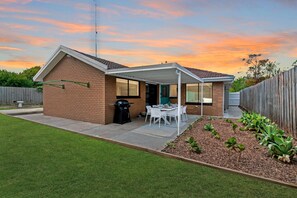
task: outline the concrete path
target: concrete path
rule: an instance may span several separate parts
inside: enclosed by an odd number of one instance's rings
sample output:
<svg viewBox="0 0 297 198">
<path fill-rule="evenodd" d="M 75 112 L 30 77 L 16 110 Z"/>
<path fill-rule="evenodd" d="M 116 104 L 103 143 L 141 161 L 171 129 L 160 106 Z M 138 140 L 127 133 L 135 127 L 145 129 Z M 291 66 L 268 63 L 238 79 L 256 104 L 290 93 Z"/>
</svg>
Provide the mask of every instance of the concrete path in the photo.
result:
<svg viewBox="0 0 297 198">
<path fill-rule="evenodd" d="M 161 150 L 165 147 L 166 143 L 175 139 L 177 135 L 177 128 L 174 122 L 168 126 L 161 125 L 160 129 L 157 125 L 148 126 L 150 125 L 144 122 L 144 118 L 139 118 L 135 119 L 131 122 L 122 125 L 113 123 L 112 124 L 104 125 L 97 124 L 73 120 L 61 118 L 56 117 L 46 116 L 42 114 L 29 114 L 25 115 L 18 115 L 14 117 L 16 117 L 51 126 L 67 130 L 78 133 L 96 137 L 100 137 L 110 139 L 117 141 L 131 144 L 146 148 L 157 150 Z M 188 125 L 198 119 L 198 116 L 189 115 L 188 122 L 182 122 L 182 132 L 188 127 Z"/>
<path fill-rule="evenodd" d="M 20 108 L 18 109 L 12 109 L 4 110 L 0 110 L 0 113 L 8 115 L 17 115 L 30 114 L 41 113 L 43 112 L 43 108 Z"/>
<path fill-rule="evenodd" d="M 242 110 L 237 106 L 229 106 L 229 108 L 224 114 L 224 118 L 234 118 L 239 119 L 242 115 Z"/>
</svg>

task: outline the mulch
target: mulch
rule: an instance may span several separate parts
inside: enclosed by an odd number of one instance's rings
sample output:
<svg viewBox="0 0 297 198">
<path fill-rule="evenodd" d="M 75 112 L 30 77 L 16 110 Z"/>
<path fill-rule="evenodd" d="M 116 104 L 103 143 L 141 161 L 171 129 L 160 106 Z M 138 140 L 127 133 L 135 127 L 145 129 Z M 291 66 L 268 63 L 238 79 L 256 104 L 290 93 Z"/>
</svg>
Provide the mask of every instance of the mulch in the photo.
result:
<svg viewBox="0 0 297 198">
<path fill-rule="evenodd" d="M 194 124 L 192 129 L 185 131 L 182 135 L 172 142 L 172 144 L 166 147 L 163 151 L 169 153 L 204 162 L 211 164 L 236 170 L 264 177 L 278 180 L 289 183 L 297 184 L 297 160 L 296 155 L 291 164 L 285 164 L 270 156 L 266 147 L 260 145 L 251 131 L 240 131 L 239 128 L 244 126 L 236 120 L 230 119 L 238 125 L 238 129 L 234 132 L 230 123 L 227 123 L 223 118 L 217 118 L 213 120 L 206 117 Z M 230 150 L 224 146 L 224 142 L 228 140 L 231 137 L 235 137 L 238 143 L 245 144 L 245 150 L 240 154 L 234 150 Z M 202 148 L 202 153 L 198 154 L 190 151 L 188 144 L 185 141 L 186 138 L 192 136 Z M 203 126 L 208 123 L 211 123 L 220 135 L 221 137 L 219 140 L 212 137 L 211 133 L 203 129 Z"/>
</svg>

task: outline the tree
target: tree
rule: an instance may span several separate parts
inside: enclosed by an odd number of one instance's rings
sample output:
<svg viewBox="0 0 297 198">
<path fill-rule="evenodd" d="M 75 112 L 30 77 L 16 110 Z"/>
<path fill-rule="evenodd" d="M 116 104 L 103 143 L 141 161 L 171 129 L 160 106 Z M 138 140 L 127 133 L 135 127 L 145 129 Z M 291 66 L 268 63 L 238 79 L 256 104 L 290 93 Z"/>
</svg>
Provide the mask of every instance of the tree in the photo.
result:
<svg viewBox="0 0 297 198">
<path fill-rule="evenodd" d="M 37 87 L 38 85 L 38 83 L 36 82 L 34 82 L 33 81 L 33 78 L 40 69 L 42 67 L 38 66 L 34 66 L 36 67 L 31 67 L 33 68 L 26 69 L 20 73 L 20 75 L 25 77 L 25 78 L 33 82 L 33 84 L 33 87 Z"/>
<path fill-rule="evenodd" d="M 239 77 L 241 78 L 237 78 L 236 81 L 235 79 L 231 86 L 229 91 L 232 92 L 237 92 L 247 87 L 246 81 L 246 77 Z"/>
<path fill-rule="evenodd" d="M 33 82 L 33 76 L 39 71 L 40 67 L 38 66 L 34 67 L 29 69 L 27 69 L 20 73 L 10 72 L 6 70 L 0 70 L 0 86 L 22 87 L 36 87 L 38 86 L 36 82 Z"/>
<path fill-rule="evenodd" d="M 247 59 L 242 59 L 249 67 L 247 72 L 247 76 L 248 78 L 252 78 L 258 81 L 259 80 L 264 76 L 264 70 L 266 63 L 270 60 L 268 59 L 260 59 L 260 60 L 257 58 L 261 56 L 261 54 L 249 54 Z"/>
</svg>

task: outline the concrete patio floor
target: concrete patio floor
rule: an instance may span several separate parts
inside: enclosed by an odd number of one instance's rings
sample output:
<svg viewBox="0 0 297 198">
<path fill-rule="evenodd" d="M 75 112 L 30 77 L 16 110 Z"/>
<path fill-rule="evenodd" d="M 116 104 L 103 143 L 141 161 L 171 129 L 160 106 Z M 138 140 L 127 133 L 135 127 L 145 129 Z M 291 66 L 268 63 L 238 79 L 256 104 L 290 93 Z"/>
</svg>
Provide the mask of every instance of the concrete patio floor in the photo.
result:
<svg viewBox="0 0 297 198">
<path fill-rule="evenodd" d="M 132 120 L 132 122 L 128 123 L 122 125 L 113 123 L 112 124 L 104 125 L 91 123 L 49 116 L 46 116 L 42 114 L 27 114 L 25 115 L 14 115 L 16 117 L 35 122 L 50 126 L 67 130 L 78 133 L 96 137 L 101 137 L 142 147 L 157 150 L 162 150 L 165 146 L 167 142 L 174 140 L 177 136 L 177 128 L 175 122 L 173 122 L 169 125 L 164 126 L 163 123 L 159 129 L 158 124 L 150 126 L 148 122 L 146 123 L 144 122 L 144 118 L 137 118 Z M 181 123 L 181 131 L 184 131 L 190 124 L 200 117 L 196 115 L 188 115 L 188 120 Z"/>
<path fill-rule="evenodd" d="M 224 118 L 232 118 L 239 119 L 242 115 L 242 110 L 237 106 L 229 106 L 229 110 L 228 108 L 224 113 Z"/>
</svg>

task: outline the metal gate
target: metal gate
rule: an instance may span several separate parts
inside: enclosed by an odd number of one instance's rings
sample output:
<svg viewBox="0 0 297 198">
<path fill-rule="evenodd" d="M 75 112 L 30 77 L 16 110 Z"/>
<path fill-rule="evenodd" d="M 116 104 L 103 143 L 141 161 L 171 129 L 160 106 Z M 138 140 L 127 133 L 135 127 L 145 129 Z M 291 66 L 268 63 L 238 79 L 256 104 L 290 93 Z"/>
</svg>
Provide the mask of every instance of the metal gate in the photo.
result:
<svg viewBox="0 0 297 198">
<path fill-rule="evenodd" d="M 232 106 L 239 106 L 240 102 L 240 92 L 230 92 L 229 95 L 229 105 Z"/>
</svg>

